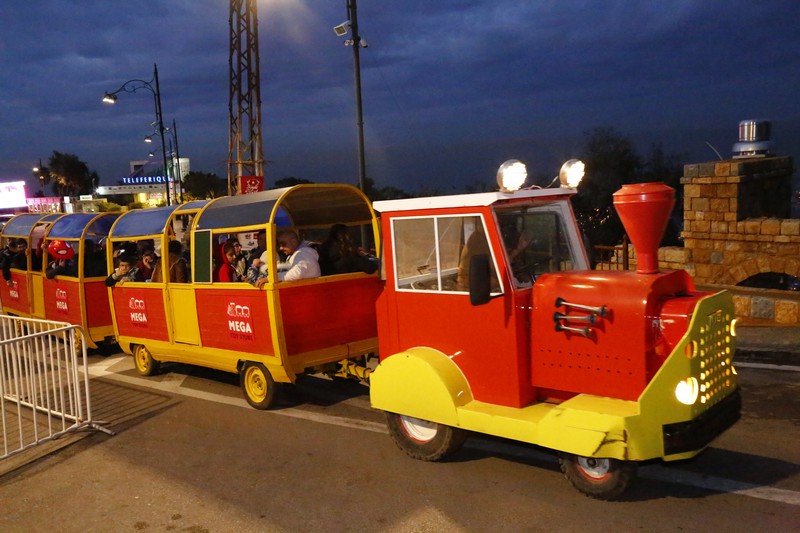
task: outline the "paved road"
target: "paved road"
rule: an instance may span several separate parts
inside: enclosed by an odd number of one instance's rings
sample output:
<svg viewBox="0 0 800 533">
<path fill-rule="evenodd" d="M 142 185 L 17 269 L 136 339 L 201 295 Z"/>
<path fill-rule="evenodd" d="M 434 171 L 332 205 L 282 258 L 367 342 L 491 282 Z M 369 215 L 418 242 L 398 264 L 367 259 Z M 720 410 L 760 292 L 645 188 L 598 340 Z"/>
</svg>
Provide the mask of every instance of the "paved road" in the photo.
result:
<svg viewBox="0 0 800 533">
<path fill-rule="evenodd" d="M 449 463 L 425 463 L 407 458 L 393 445 L 384 428 L 382 415 L 370 409 L 366 387 L 308 377 L 292 389 L 278 408 L 269 412 L 253 411 L 241 397 L 236 377 L 180 365 L 155 378 L 139 378 L 128 356 L 91 357 L 92 394 L 95 419 L 103 419 L 119 433 L 113 438 L 96 432 L 58 453 L 0 479 L 0 531 L 401 531 L 785 531 L 796 530 L 800 495 L 800 372 L 741 368 L 745 402 L 744 419 L 695 460 L 678 464 L 649 464 L 640 469 L 640 480 L 624 502 L 603 503 L 579 495 L 562 477 L 552 456 L 540 449 L 495 439 L 475 438 Z"/>
</svg>

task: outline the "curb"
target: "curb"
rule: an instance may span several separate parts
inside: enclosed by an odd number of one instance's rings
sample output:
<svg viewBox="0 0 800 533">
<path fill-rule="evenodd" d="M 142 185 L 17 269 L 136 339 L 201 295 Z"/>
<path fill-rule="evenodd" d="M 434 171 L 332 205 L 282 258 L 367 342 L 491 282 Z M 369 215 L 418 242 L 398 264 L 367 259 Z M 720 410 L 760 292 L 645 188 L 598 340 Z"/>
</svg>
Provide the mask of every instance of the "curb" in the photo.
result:
<svg viewBox="0 0 800 533">
<path fill-rule="evenodd" d="M 738 327 L 737 332 L 738 345 L 735 356 L 735 361 L 777 365 L 787 365 L 800 366 L 800 326 L 747 325 Z"/>
</svg>

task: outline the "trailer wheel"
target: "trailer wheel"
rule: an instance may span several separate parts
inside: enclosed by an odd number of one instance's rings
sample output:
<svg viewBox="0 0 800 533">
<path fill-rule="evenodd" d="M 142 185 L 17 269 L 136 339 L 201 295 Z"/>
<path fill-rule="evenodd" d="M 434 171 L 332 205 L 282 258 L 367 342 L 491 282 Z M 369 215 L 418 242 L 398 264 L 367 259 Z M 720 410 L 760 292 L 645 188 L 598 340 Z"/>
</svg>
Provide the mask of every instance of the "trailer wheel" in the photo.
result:
<svg viewBox="0 0 800 533">
<path fill-rule="evenodd" d="M 82 335 L 80 331 L 76 330 L 74 334 L 74 347 L 75 345 L 76 356 L 81 356 L 82 354 L 83 344 L 84 340 Z"/>
<path fill-rule="evenodd" d="M 614 500 L 626 491 L 635 478 L 636 474 L 636 463 L 629 461 L 622 461 L 614 459 L 585 457 L 569 454 L 562 454 L 559 458 L 560 468 L 564 475 L 576 489 L 588 496 L 602 500 Z"/>
<path fill-rule="evenodd" d="M 276 385 L 270 373 L 262 364 L 253 362 L 246 362 L 240 371 L 240 382 L 245 398 L 251 406 L 257 409 L 264 410 L 269 408 L 273 402 L 275 394 Z"/>
<path fill-rule="evenodd" d="M 143 376 L 151 376 L 157 373 L 160 368 L 160 362 L 154 359 L 148 349 L 143 345 L 136 345 L 133 351 L 133 355 L 135 367 L 139 374 Z"/>
<path fill-rule="evenodd" d="M 441 424 L 393 413 L 387 413 L 387 423 L 391 436 L 399 448 L 413 458 L 425 461 L 437 461 L 457 451 L 463 444 L 467 436 L 467 431 Z"/>
</svg>

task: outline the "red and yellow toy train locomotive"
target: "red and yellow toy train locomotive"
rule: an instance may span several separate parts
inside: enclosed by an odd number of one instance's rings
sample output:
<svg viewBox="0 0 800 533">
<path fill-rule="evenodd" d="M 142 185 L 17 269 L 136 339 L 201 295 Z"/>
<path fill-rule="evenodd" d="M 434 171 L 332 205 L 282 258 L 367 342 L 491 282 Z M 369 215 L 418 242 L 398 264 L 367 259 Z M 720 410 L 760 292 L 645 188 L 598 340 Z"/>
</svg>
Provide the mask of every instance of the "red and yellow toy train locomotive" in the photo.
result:
<svg viewBox="0 0 800 533">
<path fill-rule="evenodd" d="M 730 294 L 698 292 L 686 271 L 658 272 L 656 252 L 673 200 L 671 188 L 655 183 L 624 186 L 615 196 L 615 204 L 638 253 L 638 271 L 592 271 L 569 203 L 569 189 L 530 189 L 376 202 L 373 207 L 359 190 L 346 185 L 305 185 L 242 196 L 126 213 L 115 220 L 105 241 L 108 265 L 115 244 L 151 240 L 164 251 L 180 225 L 189 224 L 191 282 L 133 282 L 107 289 L 115 339 L 145 376 L 155 372 L 162 361 L 178 361 L 239 373 L 245 397 L 256 408 L 268 408 L 274 400 L 275 382 L 293 382 L 300 374 L 318 372 L 369 379 L 372 407 L 385 411 L 392 438 L 412 457 L 434 461 L 456 451 L 470 432 L 490 434 L 557 450 L 565 476 L 582 492 L 601 499 L 614 499 L 628 487 L 640 460 L 691 458 L 740 417 L 740 398 L 732 360 L 735 349 L 734 313 Z M 278 283 L 275 238 L 281 228 L 292 228 L 309 240 L 320 236 L 334 223 L 368 234 L 382 258 L 382 273 L 356 272 Z M 213 249 L 226 237 L 265 230 L 270 279 L 263 287 L 213 281 Z M 15 282 L 40 277 L 29 272 L 13 271 Z M 84 281 L 56 275 L 55 285 Z M 365 364 L 375 352 L 381 354 L 378 366 Z M 88 306 L 85 297 L 67 305 Z M 5 306 L 8 289 L 0 292 Z"/>
</svg>

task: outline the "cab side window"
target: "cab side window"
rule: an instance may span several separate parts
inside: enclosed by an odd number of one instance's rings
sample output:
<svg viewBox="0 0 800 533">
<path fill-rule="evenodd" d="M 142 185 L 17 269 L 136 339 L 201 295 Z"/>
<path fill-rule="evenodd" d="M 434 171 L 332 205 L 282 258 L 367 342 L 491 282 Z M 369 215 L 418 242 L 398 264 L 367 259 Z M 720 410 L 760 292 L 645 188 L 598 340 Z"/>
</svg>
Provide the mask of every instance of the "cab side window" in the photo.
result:
<svg viewBox="0 0 800 533">
<path fill-rule="evenodd" d="M 468 216 L 441 216 L 397 219 L 393 221 L 393 237 L 396 274 L 396 288 L 400 290 L 458 293 L 467 293 L 469 289 L 469 264 L 472 256 L 479 254 L 492 256 L 481 215 L 470 215 Z M 491 267 L 492 293 L 500 293 L 495 261 L 490 260 Z"/>
</svg>

